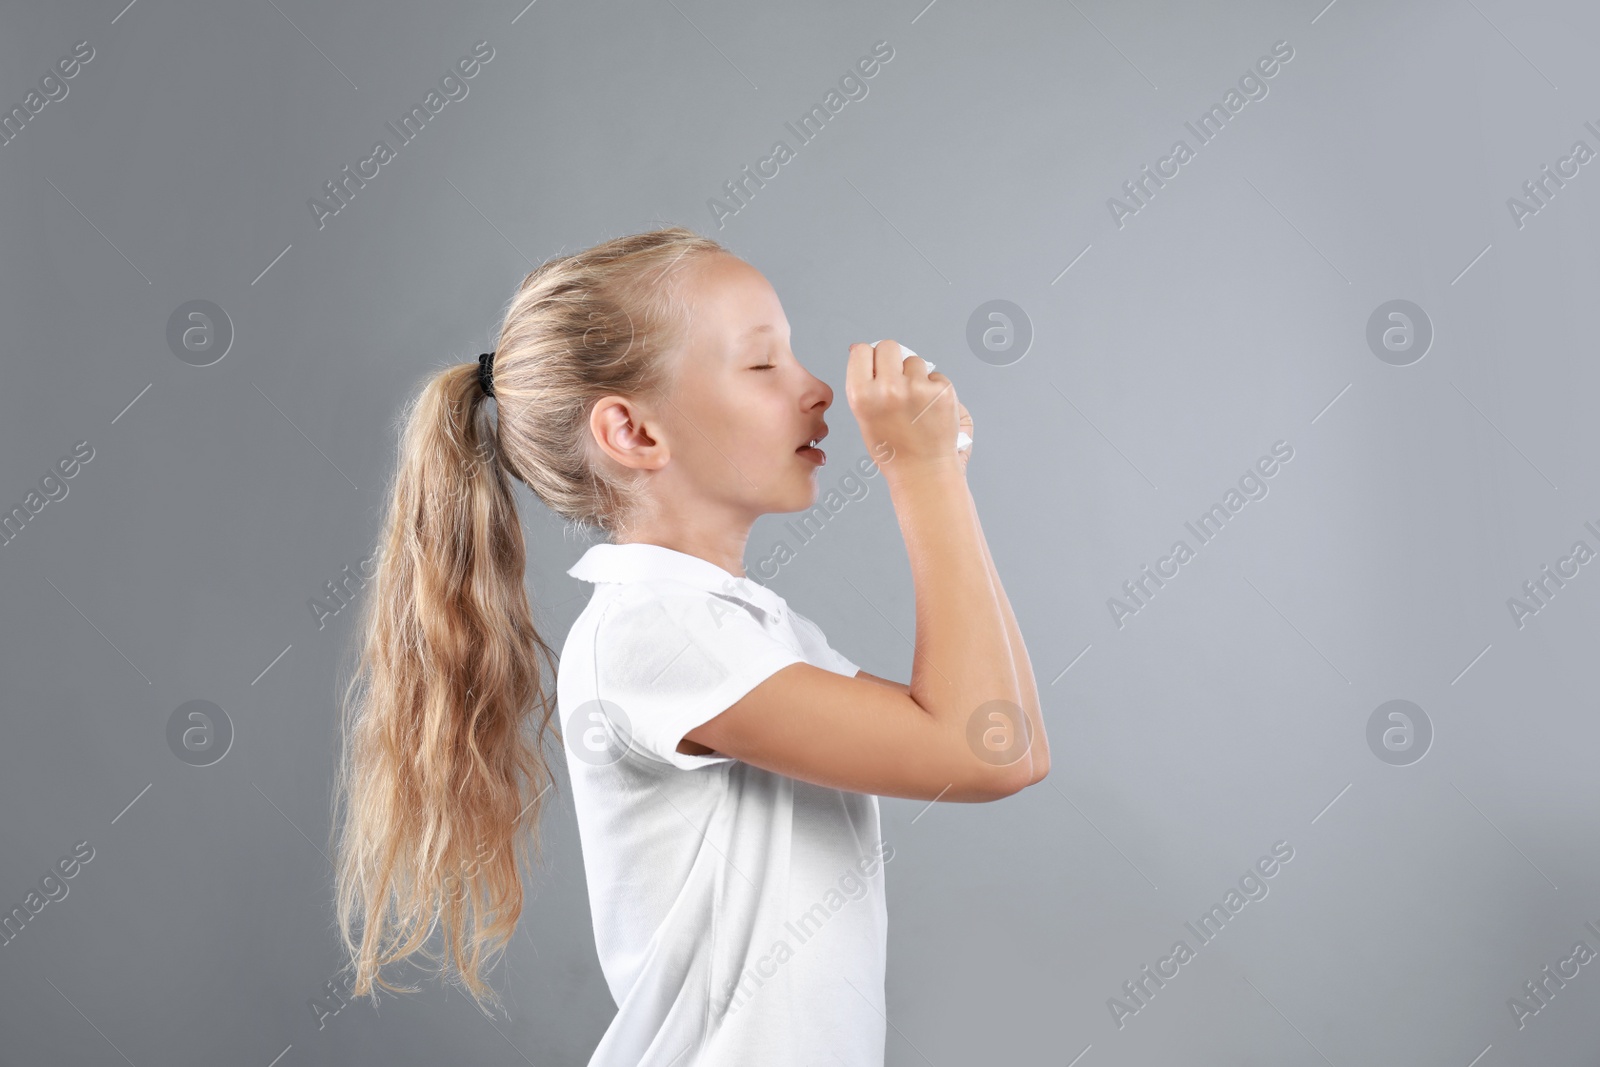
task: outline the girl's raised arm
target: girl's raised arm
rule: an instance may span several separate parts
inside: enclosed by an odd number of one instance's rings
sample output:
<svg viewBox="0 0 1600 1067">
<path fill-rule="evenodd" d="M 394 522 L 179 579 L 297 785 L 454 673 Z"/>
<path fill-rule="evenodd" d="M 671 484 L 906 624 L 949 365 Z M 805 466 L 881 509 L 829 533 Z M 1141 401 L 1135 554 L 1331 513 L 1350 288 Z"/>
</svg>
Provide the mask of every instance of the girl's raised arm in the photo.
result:
<svg viewBox="0 0 1600 1067">
<path fill-rule="evenodd" d="M 887 796 L 974 801 L 998 799 L 1037 781 L 1048 767 L 1047 754 L 1034 766 L 1034 744 L 1044 754 L 1042 730 L 1021 703 L 1032 687 L 1013 655 L 1007 613 L 996 592 L 981 530 L 974 517 L 962 462 L 949 447 L 959 418 L 955 391 L 944 375 L 926 373 L 924 361 L 913 355 L 900 364 L 897 344 L 883 354 L 864 344 L 851 347 L 846 391 L 869 447 L 888 443 L 891 455 L 882 466 L 908 550 L 916 596 L 916 643 L 908 692 L 798 662 L 780 669 L 718 715 L 687 732 L 686 738 L 757 766 L 822 785 Z"/>
</svg>

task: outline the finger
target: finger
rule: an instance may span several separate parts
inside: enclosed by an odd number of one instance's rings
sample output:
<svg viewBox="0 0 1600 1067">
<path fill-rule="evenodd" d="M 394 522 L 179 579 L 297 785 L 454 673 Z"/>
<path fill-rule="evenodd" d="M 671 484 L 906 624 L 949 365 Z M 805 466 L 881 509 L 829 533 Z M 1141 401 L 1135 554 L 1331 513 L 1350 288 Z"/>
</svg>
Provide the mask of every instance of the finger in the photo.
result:
<svg viewBox="0 0 1600 1067">
<path fill-rule="evenodd" d="M 853 390 L 858 393 L 867 387 L 874 376 L 874 346 L 859 342 L 849 345 L 846 375 L 847 395 Z"/>
<path fill-rule="evenodd" d="M 902 345 L 901 349 L 903 356 L 907 358 L 915 356 L 919 358 L 923 358 L 927 371 L 931 373 L 935 368 L 936 365 L 932 362 L 925 359 L 909 348 Z"/>
<path fill-rule="evenodd" d="M 903 365 L 907 350 L 891 339 L 886 339 L 875 342 L 875 374 L 880 377 L 892 370 L 897 370 L 903 373 Z"/>
<path fill-rule="evenodd" d="M 900 363 L 902 375 L 906 373 L 905 360 L 911 357 L 916 357 L 917 353 L 905 346 L 896 343 L 900 352 Z M 929 374 L 934 371 L 936 365 L 932 362 L 924 360 L 926 370 Z M 884 345 L 885 341 L 880 340 L 874 346 Z M 886 362 L 879 367 L 887 367 Z"/>
<path fill-rule="evenodd" d="M 902 361 L 906 357 L 917 355 L 915 351 L 904 345 L 896 342 L 900 350 Z M 879 346 L 885 342 L 881 341 L 874 343 Z"/>
</svg>

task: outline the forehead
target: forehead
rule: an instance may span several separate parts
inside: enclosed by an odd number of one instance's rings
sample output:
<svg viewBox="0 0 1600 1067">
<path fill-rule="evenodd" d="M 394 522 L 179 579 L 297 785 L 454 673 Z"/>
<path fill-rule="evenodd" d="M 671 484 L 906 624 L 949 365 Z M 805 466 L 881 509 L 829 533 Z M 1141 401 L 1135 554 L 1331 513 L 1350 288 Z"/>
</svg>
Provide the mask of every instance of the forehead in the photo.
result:
<svg viewBox="0 0 1600 1067">
<path fill-rule="evenodd" d="M 748 263 L 730 255 L 706 256 L 691 276 L 685 294 L 691 310 L 690 331 L 700 342 L 711 342 L 726 346 L 757 342 L 787 330 L 787 322 L 775 291 L 762 274 Z"/>
</svg>

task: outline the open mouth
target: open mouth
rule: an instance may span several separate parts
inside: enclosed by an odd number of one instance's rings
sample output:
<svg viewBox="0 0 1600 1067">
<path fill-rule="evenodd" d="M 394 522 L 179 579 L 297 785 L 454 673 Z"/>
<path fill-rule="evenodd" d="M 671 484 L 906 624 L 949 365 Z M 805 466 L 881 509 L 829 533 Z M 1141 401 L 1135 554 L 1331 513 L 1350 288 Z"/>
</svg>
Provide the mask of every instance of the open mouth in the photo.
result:
<svg viewBox="0 0 1600 1067">
<path fill-rule="evenodd" d="M 818 465 L 823 465 L 826 460 L 826 453 L 815 445 L 826 436 L 827 432 L 825 429 L 822 434 L 810 438 L 796 449 L 796 453 L 809 461 Z"/>
</svg>

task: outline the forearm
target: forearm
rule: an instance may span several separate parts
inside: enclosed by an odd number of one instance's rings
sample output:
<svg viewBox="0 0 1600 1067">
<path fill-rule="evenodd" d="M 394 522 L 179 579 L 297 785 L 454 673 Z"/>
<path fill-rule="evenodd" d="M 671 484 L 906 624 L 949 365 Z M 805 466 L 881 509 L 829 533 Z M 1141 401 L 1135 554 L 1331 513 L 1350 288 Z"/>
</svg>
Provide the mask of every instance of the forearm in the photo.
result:
<svg viewBox="0 0 1600 1067">
<path fill-rule="evenodd" d="M 955 464 L 891 472 L 890 489 L 908 552 L 916 597 L 916 638 L 910 687 L 912 699 L 953 731 L 966 736 L 971 718 L 983 705 L 999 699 L 1019 704 L 1022 700 L 1004 614 L 964 475 Z"/>
<path fill-rule="evenodd" d="M 1049 768 L 1049 748 L 1034 674 L 1029 655 L 1016 618 L 994 564 L 969 485 L 967 496 L 972 521 L 977 530 L 994 595 L 1004 618 L 1013 665 L 1021 698 L 1021 707 L 1028 720 L 1032 740 L 1029 752 L 1033 766 L 1032 780 L 1036 781 L 1044 777 Z"/>
</svg>

